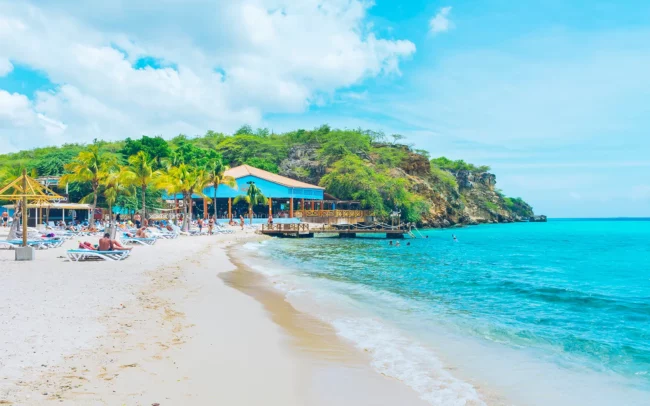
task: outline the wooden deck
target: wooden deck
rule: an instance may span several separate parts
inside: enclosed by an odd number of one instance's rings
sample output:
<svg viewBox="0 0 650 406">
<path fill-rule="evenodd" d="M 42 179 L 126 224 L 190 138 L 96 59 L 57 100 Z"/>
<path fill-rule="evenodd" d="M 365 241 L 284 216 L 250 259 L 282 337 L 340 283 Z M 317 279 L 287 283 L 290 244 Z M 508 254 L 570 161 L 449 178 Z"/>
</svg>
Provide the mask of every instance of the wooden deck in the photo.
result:
<svg viewBox="0 0 650 406">
<path fill-rule="evenodd" d="M 390 227 L 375 225 L 377 226 L 362 226 L 353 224 L 349 225 L 336 225 L 338 226 L 324 225 L 310 228 L 310 225 L 305 223 L 300 223 L 296 224 L 284 224 L 262 225 L 261 233 L 266 235 L 280 237 L 311 238 L 318 234 L 337 234 L 341 238 L 354 238 L 358 235 L 383 235 L 387 238 L 401 239 L 410 234 L 410 230 L 402 228 Z"/>
</svg>

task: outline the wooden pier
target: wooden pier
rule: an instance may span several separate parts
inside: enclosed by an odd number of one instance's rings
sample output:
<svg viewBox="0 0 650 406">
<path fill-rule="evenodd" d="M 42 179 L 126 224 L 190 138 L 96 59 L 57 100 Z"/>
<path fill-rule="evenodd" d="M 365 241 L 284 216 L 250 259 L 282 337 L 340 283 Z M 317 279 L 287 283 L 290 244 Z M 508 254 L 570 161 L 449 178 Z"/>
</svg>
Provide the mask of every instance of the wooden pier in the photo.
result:
<svg viewBox="0 0 650 406">
<path fill-rule="evenodd" d="M 377 224 L 370 226 L 365 226 L 357 224 L 339 225 L 325 225 L 313 227 L 306 223 L 296 223 L 294 224 L 284 224 L 262 225 L 261 232 L 262 234 L 276 237 L 311 238 L 318 234 L 337 234 L 341 238 L 354 238 L 358 235 L 383 235 L 387 238 L 398 239 L 404 239 L 406 234 L 412 236 L 410 229 Z"/>
</svg>

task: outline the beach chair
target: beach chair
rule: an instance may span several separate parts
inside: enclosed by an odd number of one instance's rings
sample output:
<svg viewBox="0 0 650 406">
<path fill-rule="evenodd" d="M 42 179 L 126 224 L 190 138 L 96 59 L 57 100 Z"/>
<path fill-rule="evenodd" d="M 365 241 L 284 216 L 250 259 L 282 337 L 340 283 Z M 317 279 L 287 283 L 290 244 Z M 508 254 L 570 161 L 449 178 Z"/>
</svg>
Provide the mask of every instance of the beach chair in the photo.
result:
<svg viewBox="0 0 650 406">
<path fill-rule="evenodd" d="M 126 244 L 131 244 L 150 245 L 148 246 L 154 245 L 157 240 L 157 238 L 147 238 L 129 237 L 125 236 L 121 238 L 122 242 Z"/>
<path fill-rule="evenodd" d="M 52 240 L 54 241 L 46 240 L 28 240 L 27 245 L 36 249 L 40 250 L 44 250 L 50 248 L 54 248 L 58 247 L 63 244 L 63 240 Z M 18 247 L 22 247 L 24 241 L 20 240 L 11 240 L 7 241 L 0 241 L 0 245 L 4 246 L 7 248 L 12 249 Z"/>
<path fill-rule="evenodd" d="M 160 230 L 156 228 L 148 227 L 147 232 L 154 236 L 154 237 L 166 239 L 174 239 L 178 237 L 179 236 L 178 232 L 174 231 L 166 231 Z"/>
<path fill-rule="evenodd" d="M 70 260 L 74 262 L 87 261 L 93 260 L 116 261 L 120 261 L 126 259 L 130 255 L 130 251 L 123 250 L 105 251 L 99 251 L 79 249 L 72 250 L 68 250 L 67 255 Z"/>
<path fill-rule="evenodd" d="M 16 241 L 12 241 L 0 240 L 0 248 L 5 249 L 13 249 L 17 247 L 21 247 L 22 245 L 22 241 L 19 243 L 14 242 Z"/>
</svg>

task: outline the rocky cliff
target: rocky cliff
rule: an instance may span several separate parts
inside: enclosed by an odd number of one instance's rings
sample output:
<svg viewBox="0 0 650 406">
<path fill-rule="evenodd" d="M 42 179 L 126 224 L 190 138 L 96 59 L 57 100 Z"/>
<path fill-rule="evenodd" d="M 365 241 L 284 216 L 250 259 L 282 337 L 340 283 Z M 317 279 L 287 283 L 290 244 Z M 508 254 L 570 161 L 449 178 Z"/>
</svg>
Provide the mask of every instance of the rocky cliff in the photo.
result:
<svg viewBox="0 0 650 406">
<path fill-rule="evenodd" d="M 412 192 L 425 198 L 429 206 L 429 211 L 422 216 L 421 226 L 441 228 L 457 225 L 467 225 L 485 223 L 504 223 L 527 220 L 534 215 L 532 208 L 521 199 L 511 199 L 506 197 L 496 189 L 496 177 L 493 173 L 465 170 L 452 171 L 439 168 L 432 164 L 425 155 L 411 151 L 407 146 L 382 144 L 382 148 L 396 149 L 402 152 L 399 163 L 390 169 L 391 177 L 407 179 Z M 318 146 L 303 146 L 291 148 L 288 157 L 280 163 L 280 174 L 312 184 L 318 184 L 328 170 L 327 166 L 319 157 Z M 371 167 L 378 164 L 378 156 L 371 154 L 360 157 Z"/>
</svg>

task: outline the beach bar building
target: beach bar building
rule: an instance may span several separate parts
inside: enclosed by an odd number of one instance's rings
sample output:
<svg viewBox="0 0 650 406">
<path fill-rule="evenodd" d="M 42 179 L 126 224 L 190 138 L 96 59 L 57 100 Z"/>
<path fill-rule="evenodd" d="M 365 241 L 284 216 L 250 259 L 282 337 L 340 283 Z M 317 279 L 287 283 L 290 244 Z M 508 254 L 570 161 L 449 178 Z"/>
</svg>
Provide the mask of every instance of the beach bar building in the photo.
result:
<svg viewBox="0 0 650 406">
<path fill-rule="evenodd" d="M 247 218 L 248 212 L 248 207 L 246 203 L 241 201 L 234 205 L 234 201 L 237 196 L 245 195 L 251 183 L 255 184 L 267 199 L 266 204 L 253 207 L 254 218 L 265 219 L 271 215 L 280 222 L 286 219 L 293 219 L 286 222 L 301 221 L 329 224 L 333 223 L 365 221 L 371 212 L 367 210 L 362 210 L 359 202 L 341 201 L 326 193 L 323 187 L 306 183 L 247 165 L 242 165 L 226 170 L 225 175 L 234 177 L 238 188 L 232 188 L 226 185 L 219 185 L 216 195 L 216 202 L 214 187 L 210 186 L 204 189 L 203 194 L 209 198 L 208 200 L 197 194 L 192 196 L 192 211 L 195 217 L 201 217 L 206 218 L 214 214 L 214 204 L 216 204 L 218 219 L 236 219 L 241 215 Z M 169 204 L 179 205 L 182 195 L 172 196 L 167 195 L 165 198 Z"/>
</svg>

